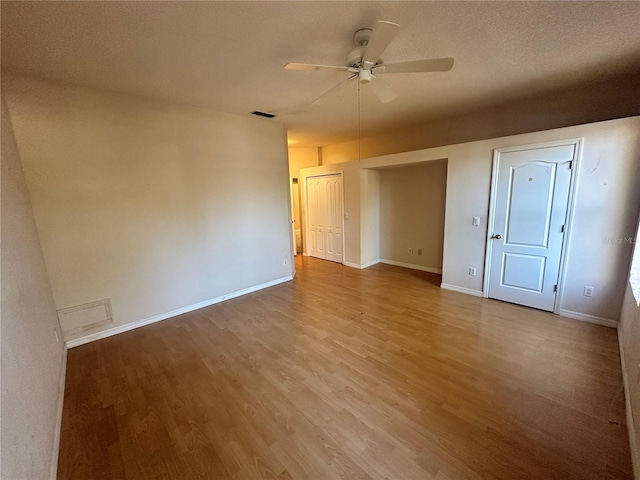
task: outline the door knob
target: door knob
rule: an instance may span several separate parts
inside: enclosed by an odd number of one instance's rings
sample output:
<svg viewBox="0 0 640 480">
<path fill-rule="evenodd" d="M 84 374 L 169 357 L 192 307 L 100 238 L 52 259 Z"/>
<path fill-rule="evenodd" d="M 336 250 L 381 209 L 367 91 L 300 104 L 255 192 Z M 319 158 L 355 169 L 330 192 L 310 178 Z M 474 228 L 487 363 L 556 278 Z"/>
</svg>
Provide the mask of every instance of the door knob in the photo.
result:
<svg viewBox="0 0 640 480">
<path fill-rule="evenodd" d="M 495 239 L 500 239 L 502 238 L 501 234 L 495 234 L 491 237 Z"/>
</svg>

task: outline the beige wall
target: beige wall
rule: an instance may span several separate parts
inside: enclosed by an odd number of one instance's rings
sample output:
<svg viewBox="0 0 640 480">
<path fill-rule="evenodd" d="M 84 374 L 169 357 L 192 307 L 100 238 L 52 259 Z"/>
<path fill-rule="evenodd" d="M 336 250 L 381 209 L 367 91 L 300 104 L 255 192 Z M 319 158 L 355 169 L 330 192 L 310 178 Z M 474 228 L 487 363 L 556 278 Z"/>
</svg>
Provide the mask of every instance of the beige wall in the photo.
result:
<svg viewBox="0 0 640 480">
<path fill-rule="evenodd" d="M 640 202 L 638 163 L 640 156 L 640 116 L 603 122 L 389 155 L 340 164 L 334 164 L 302 170 L 304 174 L 343 170 L 345 177 L 345 210 L 351 214 L 345 222 L 345 258 L 349 264 L 358 264 L 360 257 L 360 169 L 379 168 L 447 159 L 447 178 L 443 264 L 443 283 L 469 293 L 482 295 L 492 163 L 494 149 L 579 138 L 584 138 L 584 147 L 577 171 L 577 192 L 573 222 L 570 226 L 569 252 L 566 267 L 561 305 L 562 313 L 591 320 L 616 322 L 619 317 L 631 252 L 629 248 L 619 248 L 606 241 L 607 238 L 628 237 L 634 235 Z M 592 298 L 583 296 L 584 285 L 593 285 L 596 293 Z M 467 275 L 469 266 L 478 269 L 475 277 Z M 471 225 L 474 215 L 482 218 L 479 226 Z"/>
<path fill-rule="evenodd" d="M 298 178 L 301 169 L 320 165 L 319 148 L 317 147 L 291 147 L 288 149 L 289 165 L 289 174 L 291 178 Z"/>
<path fill-rule="evenodd" d="M 292 274 L 292 255 L 286 135 L 283 125 L 266 120 L 218 113 L 102 91 L 15 77 L 4 77 L 8 108 L 12 117 L 57 308 L 61 309 L 103 299 L 112 299 L 113 323 L 79 335 L 153 319 L 267 283 L 284 280 Z"/>
<path fill-rule="evenodd" d="M 379 262 L 380 258 L 380 238 L 381 234 L 380 219 L 381 199 L 380 180 L 381 176 L 379 170 L 363 169 L 360 172 L 360 236 L 361 242 L 360 265 L 371 265 Z"/>
<path fill-rule="evenodd" d="M 441 271 L 442 267 L 446 182 L 447 168 L 446 161 L 436 161 L 416 166 L 392 168 L 380 170 L 380 216 L 380 258 Z M 418 255 L 418 249 L 422 249 L 422 255 Z M 413 248 L 413 253 L 408 253 L 409 248 Z"/>
<path fill-rule="evenodd" d="M 490 109 L 480 109 L 472 113 L 435 121 L 428 122 L 409 128 L 362 139 L 361 146 L 363 158 L 424 149 L 434 147 L 551 129 L 630 116 L 640 114 L 640 75 L 633 75 L 601 83 L 589 85 L 536 98 L 510 103 Z M 338 144 L 323 146 L 321 152 L 323 165 L 345 162 L 358 159 L 358 140 Z"/>
<path fill-rule="evenodd" d="M 47 479 L 56 468 L 57 450 L 56 438 L 63 392 L 59 388 L 64 372 L 64 345 L 61 338 L 56 340 L 54 329 L 60 332 L 58 320 L 41 248 L 10 120 L 3 99 L 1 117 L 1 227 L 1 303 L 2 307 L 1 354 L 1 438 L 0 477 L 4 479 Z"/>
</svg>

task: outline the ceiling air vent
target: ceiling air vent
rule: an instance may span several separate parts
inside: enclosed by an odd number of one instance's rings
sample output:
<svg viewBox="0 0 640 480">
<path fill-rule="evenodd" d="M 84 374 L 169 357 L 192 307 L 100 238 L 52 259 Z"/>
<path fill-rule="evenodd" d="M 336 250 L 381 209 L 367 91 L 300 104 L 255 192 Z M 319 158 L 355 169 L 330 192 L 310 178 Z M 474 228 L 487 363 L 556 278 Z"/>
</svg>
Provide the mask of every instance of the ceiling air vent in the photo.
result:
<svg viewBox="0 0 640 480">
<path fill-rule="evenodd" d="M 253 111 L 252 114 L 255 115 L 264 117 L 269 118 L 273 118 L 277 115 L 274 114 L 260 111 L 255 110 L 257 111 Z"/>
</svg>

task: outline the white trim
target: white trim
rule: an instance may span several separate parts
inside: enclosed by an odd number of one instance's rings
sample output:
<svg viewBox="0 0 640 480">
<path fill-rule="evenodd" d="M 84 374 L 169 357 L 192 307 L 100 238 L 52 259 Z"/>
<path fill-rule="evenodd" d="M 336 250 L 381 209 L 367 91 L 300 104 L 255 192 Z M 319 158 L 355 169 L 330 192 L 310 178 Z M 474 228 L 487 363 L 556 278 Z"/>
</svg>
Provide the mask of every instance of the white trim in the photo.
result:
<svg viewBox="0 0 640 480">
<path fill-rule="evenodd" d="M 292 245 L 291 252 L 291 260 L 294 270 L 295 268 L 293 258 L 297 255 L 296 234 L 296 224 L 294 202 L 293 187 L 293 183 L 294 177 L 289 177 L 290 199 L 290 206 L 289 204 L 290 211 L 289 220 L 290 218 L 291 236 Z"/>
<path fill-rule="evenodd" d="M 440 288 L 443 289 L 453 291 L 478 297 L 482 297 L 484 296 L 482 291 L 466 288 L 444 283 L 441 283 Z"/>
<path fill-rule="evenodd" d="M 570 252 L 573 228 L 574 214 L 577 196 L 579 174 L 582 163 L 582 156 L 584 139 L 581 138 L 572 140 L 576 146 L 572 168 L 573 166 L 572 174 L 570 179 L 569 196 L 565 221 L 565 233 L 560 260 L 558 282 L 558 290 L 554 307 L 554 313 L 560 314 L 563 298 L 565 282 L 565 273 Z M 615 322 L 616 326 L 617 329 L 617 322 Z"/>
<path fill-rule="evenodd" d="M 493 153 L 489 203 L 489 211 L 487 221 L 487 226 L 485 244 L 486 245 L 483 277 L 482 294 L 483 298 L 489 298 L 489 293 L 490 269 L 491 263 L 493 242 L 491 241 L 495 227 L 495 212 L 497 192 L 497 186 L 500 150 L 494 149 Z"/>
<path fill-rule="evenodd" d="M 612 328 L 617 328 L 618 324 L 616 320 L 596 316 L 573 311 L 564 309 L 561 309 L 557 312 L 560 316 L 582 321 L 600 325 Z"/>
<path fill-rule="evenodd" d="M 361 269 L 363 268 L 362 265 L 356 263 L 348 262 L 343 260 L 342 264 L 348 267 L 352 268 Z"/>
<path fill-rule="evenodd" d="M 576 144 L 583 141 L 583 137 L 573 137 L 575 138 L 562 139 L 537 143 L 521 145 L 517 145 L 510 147 L 501 147 L 496 149 L 503 153 L 521 151 L 534 150 L 542 148 L 550 148 L 558 146 L 563 146 L 567 145 Z"/>
<path fill-rule="evenodd" d="M 377 259 L 373 260 L 364 264 L 361 264 L 359 268 L 364 269 L 382 262 L 382 260 L 380 259 Z"/>
<path fill-rule="evenodd" d="M 294 275 L 291 275 L 233 292 L 228 294 L 211 299 L 151 317 L 129 323 L 88 335 L 66 341 L 67 348 L 73 348 L 87 343 L 105 338 L 173 317 L 215 304 L 220 302 L 251 293 L 292 280 Z"/>
<path fill-rule="evenodd" d="M 634 476 L 635 480 L 640 480 L 640 452 L 636 440 L 635 426 L 631 402 L 630 396 L 629 379 L 628 372 L 626 368 L 624 350 L 621 330 L 619 329 L 617 333 L 621 360 L 621 365 L 625 398 L 625 402 L 626 420 L 630 446 Z"/>
<path fill-rule="evenodd" d="M 58 388 L 58 393 L 56 417 L 54 429 L 54 436 L 53 449 L 50 470 L 50 480 L 56 480 L 57 476 L 58 465 L 61 433 L 65 389 L 67 364 L 67 354 L 68 350 L 66 344 L 63 347 L 63 356 L 59 381 Z"/>
<path fill-rule="evenodd" d="M 379 262 L 382 263 L 401 267 L 433 273 L 438 274 L 442 274 L 442 269 L 432 267 L 428 267 L 414 264 L 405 263 L 387 259 L 380 259 Z"/>
<path fill-rule="evenodd" d="M 560 308 L 564 289 L 565 278 L 564 274 L 570 252 L 571 236 L 575 207 L 578 176 L 578 170 L 581 164 L 584 138 L 573 138 L 562 140 L 494 149 L 490 190 L 489 209 L 486 237 L 486 247 L 482 293 L 482 297 L 489 298 L 490 269 L 493 243 L 491 239 L 494 230 L 498 172 L 500 155 L 504 153 L 554 147 L 558 146 L 571 145 L 575 146 L 569 189 L 569 194 L 565 219 L 565 233 L 561 247 L 558 280 L 558 288 L 553 310 L 553 312 L 562 316 Z M 579 319 L 605 325 L 600 320 L 612 322 L 608 319 L 600 319 L 594 316 L 591 320 Z M 577 312 L 570 312 L 579 315 Z M 607 326 L 611 326 L 608 322 Z M 599 319 L 599 321 L 592 320 Z"/>
</svg>

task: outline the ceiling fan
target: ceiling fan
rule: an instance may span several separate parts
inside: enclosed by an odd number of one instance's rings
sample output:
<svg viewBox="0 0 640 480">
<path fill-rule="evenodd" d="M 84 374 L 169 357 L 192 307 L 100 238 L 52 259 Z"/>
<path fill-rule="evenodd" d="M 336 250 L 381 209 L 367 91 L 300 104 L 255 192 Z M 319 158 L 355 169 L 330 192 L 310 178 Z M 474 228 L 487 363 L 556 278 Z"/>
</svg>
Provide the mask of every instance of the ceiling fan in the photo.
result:
<svg viewBox="0 0 640 480">
<path fill-rule="evenodd" d="M 371 81 L 381 74 L 440 72 L 447 72 L 453 67 L 454 59 L 450 57 L 426 59 L 386 64 L 381 59 L 382 54 L 396 35 L 400 27 L 397 23 L 386 21 L 377 21 L 373 29 L 365 28 L 356 31 L 353 37 L 356 47 L 349 52 L 344 66 L 337 66 L 295 63 L 287 63 L 284 68 L 288 70 L 343 71 L 353 74 L 339 83 L 313 101 L 311 105 L 320 105 L 345 83 L 356 78 L 363 84 L 371 84 L 371 88 L 382 103 L 388 103 L 396 98 L 397 94 L 386 85 Z"/>
</svg>

